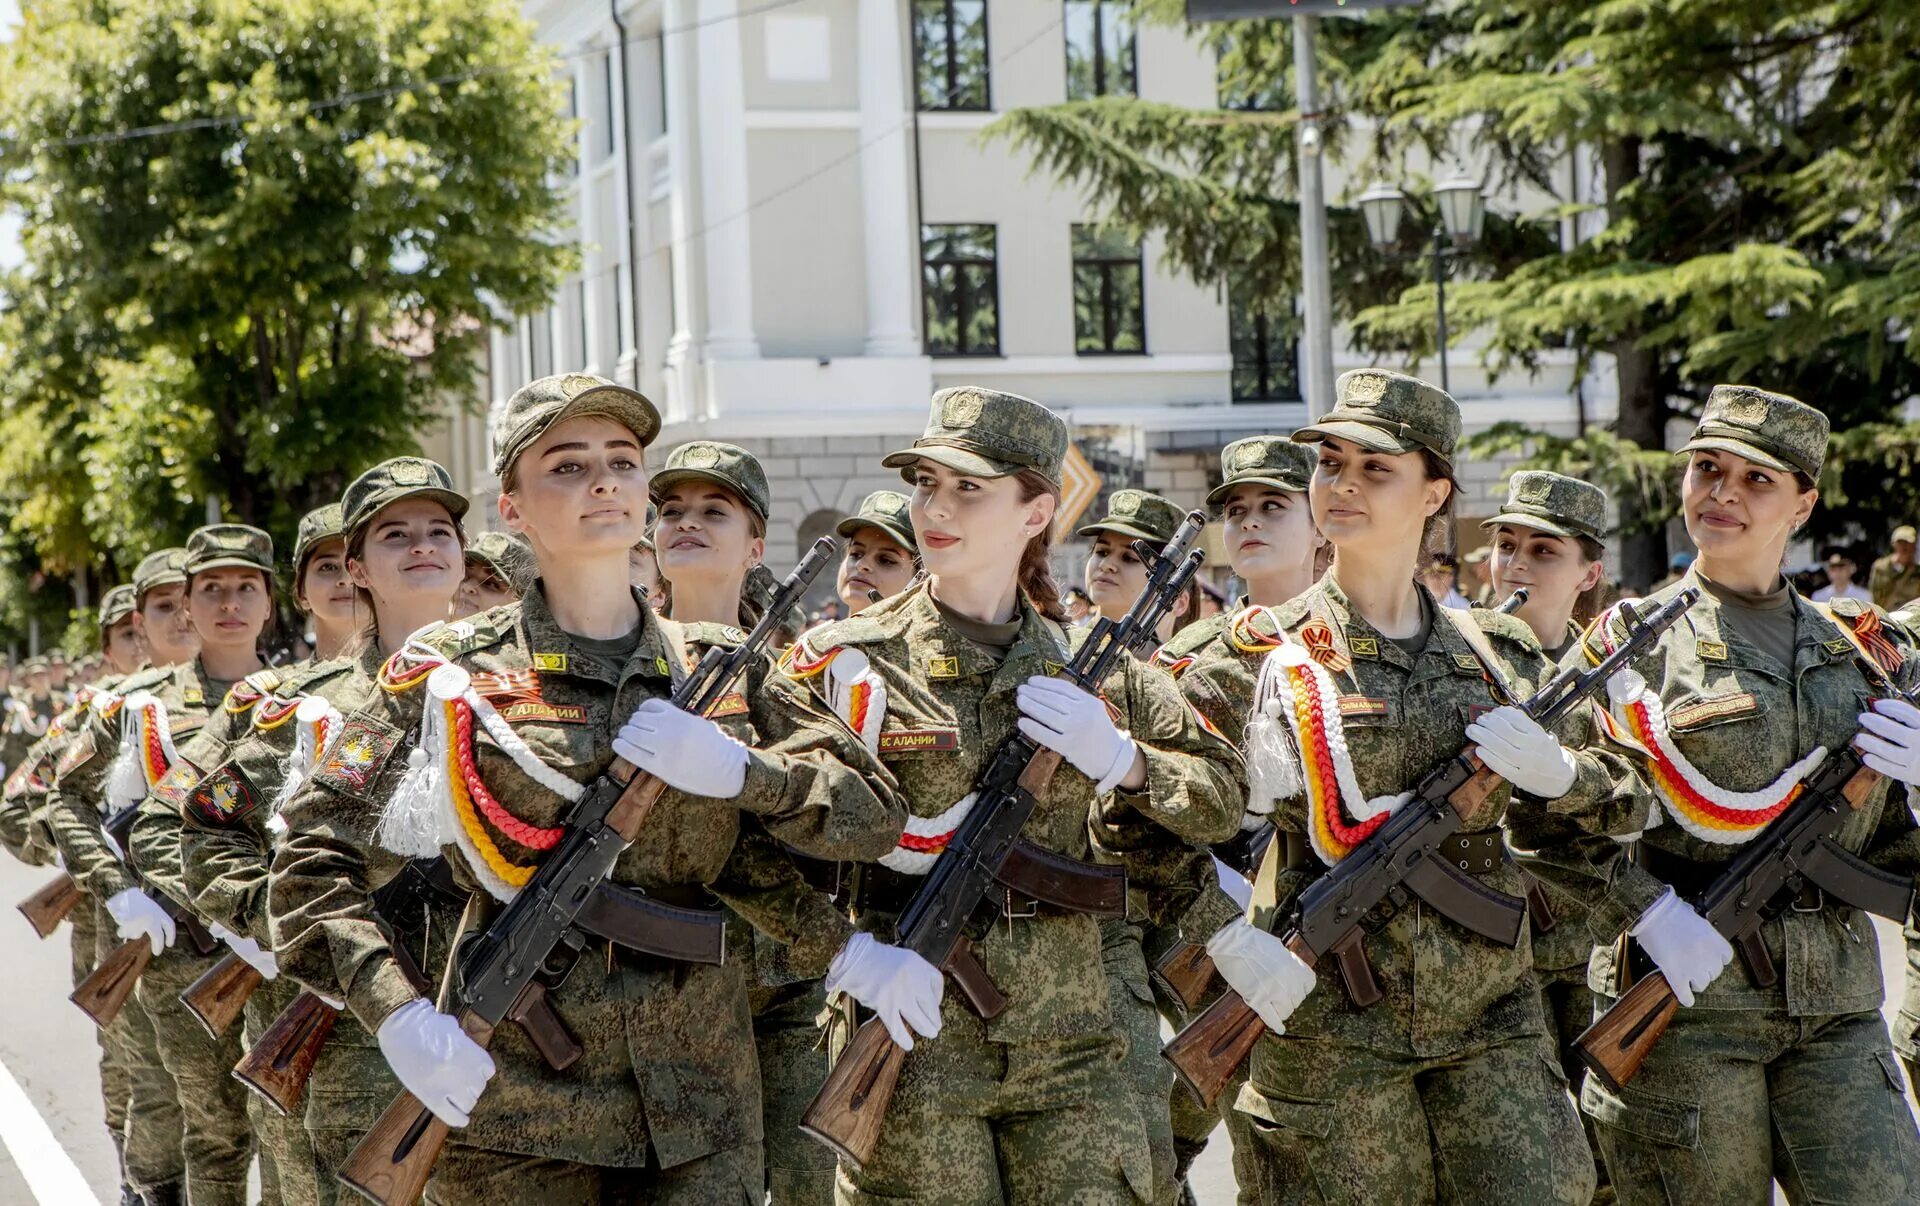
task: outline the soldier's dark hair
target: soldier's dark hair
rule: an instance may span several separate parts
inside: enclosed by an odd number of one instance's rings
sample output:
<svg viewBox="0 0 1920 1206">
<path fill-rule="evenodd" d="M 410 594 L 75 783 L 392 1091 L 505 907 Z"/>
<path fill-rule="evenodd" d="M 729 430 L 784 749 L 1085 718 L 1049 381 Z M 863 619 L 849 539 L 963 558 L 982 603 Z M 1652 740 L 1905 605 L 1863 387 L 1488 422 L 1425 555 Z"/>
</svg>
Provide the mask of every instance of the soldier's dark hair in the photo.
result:
<svg viewBox="0 0 1920 1206">
<path fill-rule="evenodd" d="M 1052 538 L 1050 525 L 1030 539 L 1022 554 L 1017 577 L 1018 587 L 1036 609 L 1049 619 L 1064 623 L 1068 618 L 1058 587 L 1052 576 L 1050 564 Z M 1031 502 L 1043 494 L 1059 497 L 1059 487 L 1035 470 L 1025 469 L 1017 474 L 1021 503 Z"/>
<path fill-rule="evenodd" d="M 1445 480 L 1450 486 L 1446 499 L 1437 511 L 1427 519 L 1419 552 L 1419 564 L 1424 567 L 1433 556 L 1450 554 L 1454 525 L 1455 504 L 1461 488 L 1447 465 L 1437 454 L 1423 447 L 1420 452 L 1425 470 L 1426 480 Z"/>
<path fill-rule="evenodd" d="M 1572 620 L 1583 629 L 1605 609 L 1612 587 L 1604 573 L 1595 586 L 1583 592 L 1576 598 L 1572 613 Z M 1605 550 L 1601 542 L 1589 536 L 1580 535 L 1576 538 L 1582 558 L 1589 564 L 1604 561 Z"/>
</svg>

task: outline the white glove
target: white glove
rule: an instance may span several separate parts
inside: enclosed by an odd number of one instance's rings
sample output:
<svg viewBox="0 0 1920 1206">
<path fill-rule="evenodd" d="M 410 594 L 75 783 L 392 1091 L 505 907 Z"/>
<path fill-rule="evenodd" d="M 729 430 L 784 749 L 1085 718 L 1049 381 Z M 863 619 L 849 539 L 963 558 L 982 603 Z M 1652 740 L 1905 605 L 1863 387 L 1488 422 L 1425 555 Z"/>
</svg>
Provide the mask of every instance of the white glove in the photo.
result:
<svg viewBox="0 0 1920 1206">
<path fill-rule="evenodd" d="M 261 975 L 264 981 L 273 981 L 278 975 L 277 959 L 271 951 L 265 949 L 255 940 L 236 934 L 216 923 L 209 923 L 208 930 L 216 938 L 225 943 L 232 952 Z"/>
<path fill-rule="evenodd" d="M 1215 868 L 1217 880 L 1223 892 L 1237 904 L 1244 912 L 1251 903 L 1253 887 L 1247 879 L 1234 869 L 1216 857 L 1212 859 Z"/>
<path fill-rule="evenodd" d="M 1022 716 L 1018 724 L 1021 732 L 1040 745 L 1055 752 L 1096 783 L 1096 794 L 1104 795 L 1120 783 L 1131 769 L 1139 749 L 1131 736 L 1116 727 L 1103 700 L 1062 679 L 1035 675 L 1017 689 L 1017 703 Z"/>
<path fill-rule="evenodd" d="M 175 941 L 176 927 L 173 919 L 162 906 L 138 887 L 121 890 L 107 901 L 107 909 L 116 922 L 117 934 L 123 941 L 146 936 L 151 941 L 153 954 L 157 956 Z"/>
<path fill-rule="evenodd" d="M 495 1064 L 489 1053 L 466 1034 L 454 1017 L 438 1012 L 430 1001 L 423 998 L 410 1001 L 386 1017 L 375 1034 L 382 1053 L 401 1084 L 440 1120 L 453 1128 L 467 1125 L 471 1111 L 495 1071 Z"/>
<path fill-rule="evenodd" d="M 1920 709 L 1902 699 L 1889 698 L 1873 700 L 1870 710 L 1859 715 L 1859 722 L 1862 732 L 1856 736 L 1854 744 L 1866 766 L 1891 779 L 1910 785 L 1920 784 Z"/>
<path fill-rule="evenodd" d="M 748 759 L 746 746 L 719 727 L 714 721 L 688 712 L 661 698 L 643 701 L 612 741 L 613 752 L 633 765 L 658 777 L 670 786 L 691 795 L 719 799 L 738 797 L 744 786 Z"/>
<path fill-rule="evenodd" d="M 1244 918 L 1237 918 L 1210 937 L 1205 946 L 1222 977 L 1260 1017 L 1273 1034 L 1284 1034 L 1284 1023 L 1312 991 L 1317 981 L 1313 968 L 1296 956 L 1280 939 L 1248 923 Z"/>
<path fill-rule="evenodd" d="M 1718 931 L 1670 888 L 1628 930 L 1668 981 L 1682 1007 L 1692 1007 L 1696 993 L 1708 987 L 1733 958 L 1733 948 Z"/>
<path fill-rule="evenodd" d="M 855 933 L 833 959 L 823 985 L 827 993 L 844 992 L 878 1015 L 895 1044 L 907 1051 L 913 1050 L 915 1035 L 936 1038 L 941 1029 L 940 1005 L 944 992 L 944 978 L 940 970 L 912 950 L 880 942 L 869 933 Z"/>
<path fill-rule="evenodd" d="M 1550 733 L 1517 707 L 1502 705 L 1468 726 L 1464 736 L 1478 745 L 1481 762 L 1514 787 L 1533 796 L 1550 800 L 1565 795 L 1574 785 L 1578 770 L 1572 754 Z"/>
</svg>

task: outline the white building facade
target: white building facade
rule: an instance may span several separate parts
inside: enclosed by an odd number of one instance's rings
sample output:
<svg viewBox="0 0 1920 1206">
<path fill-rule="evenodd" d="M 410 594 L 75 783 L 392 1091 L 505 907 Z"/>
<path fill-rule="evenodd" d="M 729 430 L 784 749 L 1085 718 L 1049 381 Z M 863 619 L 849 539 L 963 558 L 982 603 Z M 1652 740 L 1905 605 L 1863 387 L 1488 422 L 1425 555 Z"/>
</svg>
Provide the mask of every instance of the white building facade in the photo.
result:
<svg viewBox="0 0 1920 1206">
<path fill-rule="evenodd" d="M 901 484 L 879 457 L 917 436 L 934 389 L 976 383 L 1028 395 L 1069 416 L 1077 444 L 1111 489 L 1139 485 L 1196 506 L 1217 474 L 1219 447 L 1246 434 L 1290 430 L 1304 421 L 1295 349 L 1236 317 L 1225 292 L 1170 273 L 1153 241 L 1133 246 L 1090 225 L 1099 207 L 1045 176 L 1008 143 L 980 135 L 1005 110 L 1116 91 L 1201 109 L 1219 104 L 1214 53 L 1206 32 L 1127 24 L 1118 7 L 1081 0 L 529 0 L 524 10 L 559 53 L 579 124 L 578 165 L 567 182 L 582 270 L 541 313 L 521 316 L 492 338 L 489 371 L 494 408 L 524 381 L 555 371 L 590 371 L 636 386 L 660 406 L 666 425 L 659 450 L 694 437 L 734 441 L 762 457 L 775 495 L 768 560 L 781 567 L 871 490 Z M 1488 382 L 1470 347 L 1452 351 L 1453 383 L 1471 430 L 1508 418 L 1563 432 L 1614 417 L 1610 372 L 1575 380 L 1571 353 L 1530 377 Z M 1465 517 L 1491 514 L 1501 465 L 1462 465 Z M 1543 198 L 1492 198 L 1507 213 L 1538 207 Z M 1336 371 L 1361 364 L 1336 331 Z M 1354 191 L 1333 164 L 1328 194 Z"/>
</svg>

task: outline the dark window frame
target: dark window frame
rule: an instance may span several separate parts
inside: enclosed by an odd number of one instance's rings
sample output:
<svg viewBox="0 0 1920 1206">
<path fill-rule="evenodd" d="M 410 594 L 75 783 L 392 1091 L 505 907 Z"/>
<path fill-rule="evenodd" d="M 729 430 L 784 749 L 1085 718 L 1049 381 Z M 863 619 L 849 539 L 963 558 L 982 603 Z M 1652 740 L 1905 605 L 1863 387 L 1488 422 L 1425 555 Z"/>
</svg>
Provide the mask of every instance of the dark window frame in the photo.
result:
<svg viewBox="0 0 1920 1206">
<path fill-rule="evenodd" d="M 1148 355 L 1144 259 L 1143 244 L 1136 240 L 1131 257 L 1105 253 L 1087 255 L 1073 245 L 1073 289 L 1076 355 L 1088 357 Z M 1101 347 L 1085 349 L 1082 345 L 1085 334 L 1080 326 L 1082 269 L 1098 272 L 1100 293 L 1098 300 L 1099 330 L 1096 335 Z M 1121 321 L 1118 309 L 1120 287 L 1115 281 L 1116 273 L 1132 271 L 1137 297 L 1133 312 L 1138 314 L 1137 348 L 1116 347 L 1127 335 L 1120 329 Z M 1081 238 L 1097 239 L 1102 229 L 1098 223 L 1074 223 L 1072 233 L 1073 244 L 1077 244 Z"/>
<path fill-rule="evenodd" d="M 1304 400 L 1300 369 L 1298 335 L 1288 338 L 1274 330 L 1282 319 L 1264 312 L 1247 313 L 1233 301 L 1229 293 L 1230 398 L 1233 403 L 1299 402 Z M 1235 337 L 1243 322 L 1247 325 L 1251 357 L 1242 357 L 1243 341 Z M 1243 371 L 1251 373 L 1256 383 L 1252 392 L 1242 391 L 1239 382 Z M 1286 350 L 1278 356 L 1273 353 L 1277 345 Z"/>
<path fill-rule="evenodd" d="M 1139 96 L 1138 30 L 1125 6 L 1112 0 L 1063 0 L 1063 45 L 1066 65 L 1067 101 L 1082 100 L 1108 96 Z M 1065 16 L 1076 3 L 1091 9 L 1093 20 L 1093 92 L 1088 96 L 1075 96 L 1073 87 L 1075 54 L 1071 23 Z M 1118 14 L 1113 20 L 1126 22 L 1126 37 L 1124 43 L 1124 65 L 1110 64 L 1107 59 L 1104 31 L 1108 19 L 1105 14 L 1109 8 Z M 1108 78 L 1109 71 L 1123 71 L 1127 77 L 1124 89 L 1116 88 Z"/>
<path fill-rule="evenodd" d="M 979 103 L 957 103 L 954 98 L 961 93 L 956 80 L 959 39 L 955 7 L 961 0 L 914 0 L 909 10 L 910 29 L 912 34 L 915 102 L 917 110 L 923 112 L 991 112 L 993 107 L 989 10 L 985 0 L 981 0 L 980 32 L 982 72 Z M 923 90 L 924 47 L 920 35 L 920 11 L 924 8 L 940 8 L 940 24 L 943 31 L 946 81 L 942 94 L 947 100 L 943 105 L 929 105 Z"/>
<path fill-rule="evenodd" d="M 602 103 L 603 135 L 600 145 L 601 159 L 613 156 L 616 149 L 616 75 L 615 50 L 609 49 L 603 57 L 603 90 Z"/>
<path fill-rule="evenodd" d="M 1001 357 L 998 284 L 998 229 L 995 223 L 922 223 L 920 256 L 923 299 L 923 348 L 929 357 L 965 359 Z M 934 233 L 955 228 L 969 228 L 986 231 L 992 242 L 991 254 L 985 258 L 929 255 L 929 243 L 953 237 Z M 958 300 L 958 311 L 954 316 L 955 346 L 949 350 L 934 347 L 935 317 L 933 311 L 940 282 L 934 279 L 935 273 L 953 273 L 954 294 Z M 971 302 L 983 293 L 992 311 L 992 346 L 968 347 L 967 342 L 972 318 L 980 311 Z M 981 269 L 983 280 L 970 284 L 965 277 L 965 269 Z"/>
</svg>

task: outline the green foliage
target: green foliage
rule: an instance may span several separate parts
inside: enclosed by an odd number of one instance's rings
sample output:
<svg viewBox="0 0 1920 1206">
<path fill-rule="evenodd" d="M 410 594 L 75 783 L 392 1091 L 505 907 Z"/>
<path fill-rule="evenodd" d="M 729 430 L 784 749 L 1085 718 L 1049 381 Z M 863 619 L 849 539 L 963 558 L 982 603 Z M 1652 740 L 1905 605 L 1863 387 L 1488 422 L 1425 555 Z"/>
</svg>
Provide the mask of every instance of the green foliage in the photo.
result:
<svg viewBox="0 0 1920 1206">
<path fill-rule="evenodd" d="M 1593 428 L 1575 437 L 1559 436 L 1509 420 L 1464 438 L 1461 449 L 1466 460 L 1517 455 L 1514 470 L 1542 469 L 1588 481 L 1605 489 L 1622 508 L 1623 530 L 1639 532 L 1656 530 L 1678 513 L 1679 460 L 1669 452 L 1645 449 L 1604 429 Z"/>
<path fill-rule="evenodd" d="M 17 561 L 0 552 L 0 624 L 14 623 L 18 591 L 3 567 L 123 575 L 147 548 L 181 539 L 214 497 L 226 516 L 266 526 L 288 544 L 297 518 L 373 460 L 410 449 L 436 398 L 474 403 L 476 361 L 491 315 L 542 305 L 574 262 L 560 242 L 563 211 L 554 187 L 572 153 L 553 62 L 511 0 L 167 0 L 49 0 L 30 6 L 15 41 L 0 50 L 0 200 L 24 214 L 27 266 L 0 282 L 0 495 Z"/>
</svg>

